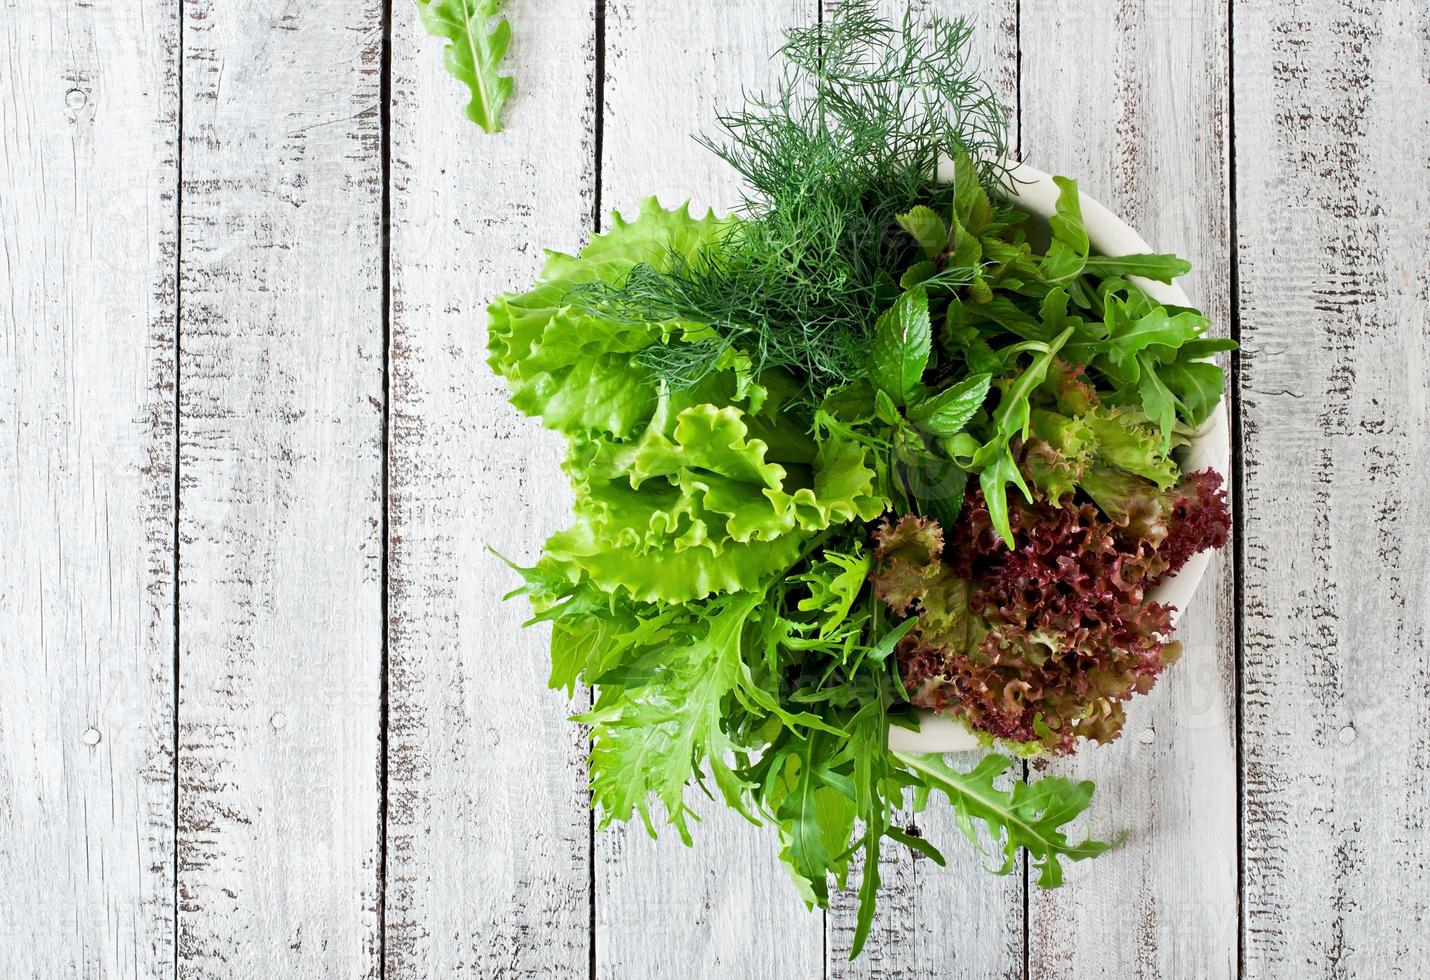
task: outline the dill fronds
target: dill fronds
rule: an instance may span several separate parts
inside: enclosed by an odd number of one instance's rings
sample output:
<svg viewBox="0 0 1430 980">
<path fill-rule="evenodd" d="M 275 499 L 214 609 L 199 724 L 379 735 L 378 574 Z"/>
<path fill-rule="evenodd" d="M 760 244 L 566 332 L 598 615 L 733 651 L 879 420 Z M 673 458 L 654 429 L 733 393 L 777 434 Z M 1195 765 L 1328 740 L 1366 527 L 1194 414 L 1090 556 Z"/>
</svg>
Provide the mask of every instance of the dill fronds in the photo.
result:
<svg viewBox="0 0 1430 980">
<path fill-rule="evenodd" d="M 818 399 L 824 391 L 862 375 L 870 332 L 878 309 L 891 301 L 897 272 L 915 260 L 915 244 L 898 226 L 896 216 L 919 202 L 947 207 L 952 192 L 936 182 L 939 160 L 964 152 L 977 162 L 986 186 L 1001 179 L 1007 123 L 995 96 L 968 60 L 971 29 L 963 20 L 904 18 L 898 25 L 878 15 L 871 0 L 848 0 L 826 24 L 790 31 L 782 51 L 784 74 L 772 94 L 746 95 L 744 108 L 718 117 L 718 135 L 697 138 L 741 174 L 748 187 L 740 212 L 744 220 L 724 242 L 691 261 L 676 261 L 666 273 L 642 265 L 619 287 L 595 285 L 583 290 L 579 301 L 606 315 L 652 320 L 678 318 L 709 324 L 718 340 L 696 344 L 675 342 L 644 351 L 643 360 L 671 386 L 697 382 L 731 344 L 749 353 L 759 368 L 786 368 Z"/>
</svg>

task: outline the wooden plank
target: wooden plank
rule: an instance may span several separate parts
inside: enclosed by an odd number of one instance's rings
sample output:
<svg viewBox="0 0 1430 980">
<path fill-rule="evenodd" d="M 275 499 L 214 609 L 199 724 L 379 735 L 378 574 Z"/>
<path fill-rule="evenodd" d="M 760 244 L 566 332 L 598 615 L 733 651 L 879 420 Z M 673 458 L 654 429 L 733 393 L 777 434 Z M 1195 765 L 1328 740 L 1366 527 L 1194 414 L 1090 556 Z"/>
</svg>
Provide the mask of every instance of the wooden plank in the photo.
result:
<svg viewBox="0 0 1430 980">
<path fill-rule="evenodd" d="M 1098 783 L 1090 825 L 1102 835 L 1129 828 L 1133 835 L 1120 849 L 1070 870 L 1066 886 L 1055 891 L 1030 890 L 1029 976 L 1037 978 L 1192 976 L 1211 978 L 1235 975 L 1237 951 L 1237 857 L 1233 563 L 1229 548 L 1218 557 L 1177 628 L 1186 653 L 1151 694 L 1130 704 L 1125 734 L 1110 747 L 1085 747 L 1075 759 L 1054 765 L 1049 771 Z M 1222 334 L 1230 329 L 1227 50 L 1227 4 L 1208 0 L 1177 4 L 1103 0 L 1089 4 L 1029 4 L 1021 11 L 1023 158 L 1043 169 L 1076 177 L 1082 189 L 1126 218 L 1156 248 L 1186 256 L 1196 268 L 1183 284 Z M 1078 58 L 1089 51 L 1098 55 L 1086 65 Z"/>
<path fill-rule="evenodd" d="M 597 834 L 595 855 L 596 976 L 612 980 L 651 977 L 819 977 L 823 973 L 822 919 L 806 911 L 778 860 L 778 841 L 768 828 L 753 827 L 722 805 L 701 800 L 693 850 L 684 848 L 673 830 L 652 842 L 639 825 L 611 829 Z M 739 201 L 738 181 L 723 163 L 693 142 L 688 134 L 712 128 L 718 108 L 737 105 L 742 85 L 757 88 L 772 83 L 776 67 L 768 56 L 781 44 L 783 29 L 817 18 L 814 0 L 728 0 L 719 4 L 678 5 L 661 0 L 618 0 L 607 7 L 602 198 L 605 208 L 633 214 L 642 198 L 657 193 L 668 207 L 693 198 L 695 206 L 729 207 Z"/>
<path fill-rule="evenodd" d="M 185 977 L 361 977 L 378 973 L 383 342 L 380 100 L 383 22 L 380 0 L 319 0 L 274 11 L 270 4 L 197 1 L 184 4 L 180 427 L 179 975 Z"/>
<path fill-rule="evenodd" d="M 0 101 L 0 306 L 0 483 L 6 502 L 0 513 L 0 945 L 5 977 L 157 977 L 173 970 L 173 456 L 178 22 L 174 3 L 136 0 L 118 5 L 31 4 L 7 7 L 0 29 L 5 96 Z"/>
<path fill-rule="evenodd" d="M 570 495 L 560 471 L 561 439 L 508 406 L 505 386 L 485 365 L 485 305 L 496 293 L 528 286 L 543 263 L 542 246 L 575 251 L 590 230 L 594 203 L 594 0 L 562 0 L 558 3 L 509 5 L 514 41 L 509 64 L 518 88 L 501 135 L 485 136 L 463 116 L 461 87 L 441 70 L 440 43 L 424 36 L 414 14 L 401 8 L 394 22 L 392 129 L 392 291 L 389 602 L 390 614 L 387 977 L 585 977 L 590 966 L 589 816 L 583 733 L 565 719 L 577 708 L 546 688 L 548 631 L 521 629 L 527 604 L 500 600 L 514 584 L 512 573 L 485 550 L 488 545 L 529 564 L 549 533 L 569 523 Z"/>
<path fill-rule="evenodd" d="M 1430 507 L 1423 486 L 1430 459 L 1426 364 L 1430 361 L 1425 162 L 1430 110 L 1424 83 L 1430 11 L 1413 1 L 1292 5 L 1259 1 L 1235 5 L 1237 234 L 1243 343 L 1241 393 L 1245 461 L 1244 824 L 1245 977 L 1430 976 L 1430 840 L 1424 817 L 1430 806 L 1430 678 L 1426 598 L 1430 593 Z"/>
<path fill-rule="evenodd" d="M 971 848 L 956 827 L 946 804 L 935 797 L 925 814 L 907 816 L 908 824 L 937 845 L 949 862 L 943 868 L 904 847 L 888 844 L 882 866 L 878 918 L 860 959 L 847 960 L 857 913 L 857 874 L 828 916 L 828 977 L 852 980 L 881 980 L 922 976 L 946 978 L 1022 978 L 1023 968 L 1023 877 L 1019 868 L 1006 877 L 991 876 L 984 869 L 990 859 Z M 1017 8 L 1013 0 L 992 3 L 963 0 L 883 0 L 881 10 L 897 19 L 910 7 L 921 17 L 933 12 L 949 17 L 965 16 L 974 29 L 973 54 L 981 70 L 1011 114 L 1017 111 Z M 977 756 L 971 752 L 951 758 L 954 765 L 973 765 Z M 831 16 L 839 4 L 826 0 L 826 16 Z"/>
</svg>

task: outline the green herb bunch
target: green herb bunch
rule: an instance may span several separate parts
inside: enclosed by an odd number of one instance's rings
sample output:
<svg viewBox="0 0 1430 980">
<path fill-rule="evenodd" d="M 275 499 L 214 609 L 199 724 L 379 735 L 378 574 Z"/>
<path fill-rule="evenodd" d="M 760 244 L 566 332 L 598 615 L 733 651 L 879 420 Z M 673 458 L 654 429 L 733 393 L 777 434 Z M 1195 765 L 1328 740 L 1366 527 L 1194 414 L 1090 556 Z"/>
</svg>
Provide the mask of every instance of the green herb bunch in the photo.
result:
<svg viewBox="0 0 1430 980">
<path fill-rule="evenodd" d="M 1117 736 L 1107 717 L 1175 658 L 1159 639 L 1168 610 L 1145 605 L 1144 586 L 1224 536 L 1224 514 L 1209 477 L 1179 491 L 1175 451 L 1216 407 L 1223 383 L 1201 313 L 1155 303 L 1136 276 L 1167 281 L 1188 267 L 1169 255 L 1103 257 L 1092 252 L 1075 183 L 1060 178 L 1056 212 L 1044 228 L 1019 208 L 1004 157 L 1002 113 L 966 61 L 968 28 L 959 21 L 885 22 L 866 0 L 849 0 L 825 26 L 790 33 L 783 84 L 722 119 L 710 146 L 746 179 L 751 191 L 739 215 L 720 219 L 646 201 L 634 220 L 619 215 L 577 255 L 553 254 L 532 290 L 497 298 L 490 307 L 489 362 L 509 383 L 512 403 L 567 439 L 574 522 L 550 538 L 519 589 L 551 632 L 553 688 L 593 687 L 591 791 L 605 822 L 640 818 L 654 835 L 658 807 L 686 842 L 694 840 L 687 792 L 694 787 L 772 830 L 798 889 L 811 905 L 826 906 L 856 861 L 862 866 L 856 956 L 873 924 L 881 851 L 890 841 L 943 861 L 936 844 L 900 829 L 894 812 L 942 795 L 965 836 L 999 854 L 1006 873 L 1024 850 L 1045 888 L 1060 884 L 1064 862 L 1096 856 L 1111 844 L 1069 837 L 1094 792 L 1090 782 L 1008 780 L 1011 759 L 992 754 L 963 772 L 939 758 L 890 750 L 890 727 L 918 727 L 914 705 L 945 707 L 988 746 L 1026 755 Z M 1127 631 L 1102 623 L 1097 648 L 1077 646 L 1106 608 L 1144 624 L 1133 650 Z M 1115 604 L 1098 589 L 1066 589 L 1059 570 L 1075 567 L 1126 592 Z M 902 553 L 894 527 L 925 544 L 916 561 Z M 944 548 L 945 533 L 978 536 L 973 545 Z"/>
<path fill-rule="evenodd" d="M 750 352 L 758 368 L 787 368 L 816 400 L 830 388 L 861 376 L 875 308 L 886 302 L 893 284 L 887 273 L 906 264 L 914 245 L 898 232 L 896 217 L 920 201 L 948 197 L 938 181 L 939 163 L 959 153 L 977 161 L 984 180 L 998 179 L 1006 153 L 1006 121 L 995 96 L 967 59 L 970 30 L 964 23 L 936 18 L 924 25 L 909 15 L 897 26 L 876 15 L 870 2 L 850 2 L 825 24 L 792 31 L 782 51 L 785 75 L 772 94 L 752 97 L 743 109 L 719 117 L 717 133 L 701 140 L 743 177 L 749 190 L 740 212 L 744 219 L 703 262 L 639 267 L 621 284 L 594 286 L 578 300 L 616 317 L 681 318 L 708 324 L 713 334 L 705 343 L 661 346 L 642 357 L 669 384 L 683 387 L 702 377 L 730 346 Z"/>
</svg>

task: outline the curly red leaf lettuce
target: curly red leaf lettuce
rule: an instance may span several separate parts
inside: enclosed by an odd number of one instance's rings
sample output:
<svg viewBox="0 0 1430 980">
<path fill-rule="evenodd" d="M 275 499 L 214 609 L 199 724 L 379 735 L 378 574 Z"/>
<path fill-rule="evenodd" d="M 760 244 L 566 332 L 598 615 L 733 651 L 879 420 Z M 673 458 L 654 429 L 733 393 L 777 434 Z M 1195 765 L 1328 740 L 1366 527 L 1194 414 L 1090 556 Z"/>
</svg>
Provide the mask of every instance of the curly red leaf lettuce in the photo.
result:
<svg viewBox="0 0 1430 980">
<path fill-rule="evenodd" d="M 1015 547 L 1005 548 L 980 493 L 972 493 L 956 525 L 946 535 L 936 522 L 910 516 L 878 528 L 872 581 L 877 595 L 899 616 L 917 612 L 918 622 L 896 648 L 903 682 L 915 705 L 956 715 L 974 731 L 1041 751 L 1070 754 L 1081 737 L 1102 744 L 1116 739 L 1125 722 L 1125 703 L 1134 695 L 1150 691 L 1160 673 L 1180 656 L 1180 645 L 1170 639 L 1172 607 L 1148 599 L 1147 591 L 1198 551 L 1223 544 L 1230 524 L 1219 476 L 1210 471 L 1189 475 L 1168 491 L 1121 471 L 1107 471 L 1107 513 L 1090 503 L 1020 503 L 1010 511 Z"/>
</svg>

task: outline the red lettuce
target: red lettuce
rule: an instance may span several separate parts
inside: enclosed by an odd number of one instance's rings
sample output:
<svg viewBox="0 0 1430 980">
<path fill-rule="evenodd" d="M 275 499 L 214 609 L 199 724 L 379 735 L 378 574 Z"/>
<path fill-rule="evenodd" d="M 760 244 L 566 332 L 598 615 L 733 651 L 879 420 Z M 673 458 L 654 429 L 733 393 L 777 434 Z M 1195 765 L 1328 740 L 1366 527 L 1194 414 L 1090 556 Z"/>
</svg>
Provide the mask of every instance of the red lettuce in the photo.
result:
<svg viewBox="0 0 1430 980">
<path fill-rule="evenodd" d="M 1010 517 L 1016 546 L 1009 550 L 992 526 L 982 494 L 973 492 L 947 539 L 937 522 L 909 516 L 877 529 L 873 583 L 877 594 L 897 615 L 917 614 L 918 621 L 896 650 L 903 682 L 915 705 L 957 715 L 974 730 L 1062 754 L 1073 752 L 1079 736 L 1103 744 L 1117 737 L 1125 723 L 1124 702 L 1151 689 L 1161 671 L 1180 656 L 1180 644 L 1169 641 L 1172 607 L 1148 600 L 1146 590 L 1181 567 L 1193 553 L 1224 543 L 1230 522 L 1218 475 L 1211 471 L 1190 475 L 1166 492 L 1130 474 L 1108 471 L 1094 496 L 1102 507 L 1070 501 L 1014 505 Z"/>
</svg>

